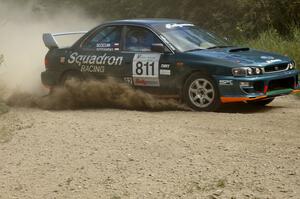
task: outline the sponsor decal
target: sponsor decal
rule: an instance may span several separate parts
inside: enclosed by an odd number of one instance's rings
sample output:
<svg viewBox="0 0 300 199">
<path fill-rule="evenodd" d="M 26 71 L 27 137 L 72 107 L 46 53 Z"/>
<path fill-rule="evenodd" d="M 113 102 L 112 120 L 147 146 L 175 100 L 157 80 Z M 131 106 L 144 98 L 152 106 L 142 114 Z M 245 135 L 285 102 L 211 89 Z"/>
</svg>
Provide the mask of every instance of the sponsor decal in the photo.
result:
<svg viewBox="0 0 300 199">
<path fill-rule="evenodd" d="M 81 72 L 85 72 L 96 73 L 103 73 L 105 72 L 105 68 L 104 66 L 90 65 L 82 65 L 81 68 Z"/>
<path fill-rule="evenodd" d="M 192 24 L 179 24 L 175 23 L 173 24 L 166 24 L 166 28 L 169 29 L 177 28 L 180 27 L 181 28 L 187 26 L 195 26 Z"/>
<path fill-rule="evenodd" d="M 170 64 L 161 64 L 160 68 L 163 69 L 169 69 L 170 68 Z"/>
<path fill-rule="evenodd" d="M 233 84 L 233 80 L 219 80 L 219 85 L 228 86 L 232 86 Z"/>
<path fill-rule="evenodd" d="M 277 62 L 281 62 L 283 60 L 279 59 L 276 59 L 272 56 L 262 56 L 259 58 L 266 60 L 266 63 L 270 63 L 269 64 Z"/>
<path fill-rule="evenodd" d="M 124 81 L 131 85 L 133 85 L 133 81 L 132 77 L 124 77 Z"/>
<path fill-rule="evenodd" d="M 121 66 L 123 62 L 123 58 L 122 56 L 116 57 L 118 56 L 110 56 L 105 53 L 106 54 L 100 55 L 81 55 L 77 52 L 75 52 L 71 54 L 67 62 L 70 64 L 74 64 L 75 62 L 78 66 L 87 65 L 100 65 L 117 66 Z"/>
<path fill-rule="evenodd" d="M 280 59 L 273 59 L 275 60 L 271 60 L 265 61 L 270 64 L 272 63 L 279 62 L 283 61 Z"/>
<path fill-rule="evenodd" d="M 140 78 L 134 77 L 133 80 L 135 86 L 144 86 L 155 87 L 159 87 L 160 85 L 159 79 L 151 77 L 146 77 Z"/>
<path fill-rule="evenodd" d="M 270 56 L 261 56 L 261 59 L 270 60 L 274 59 L 274 57 Z"/>
<path fill-rule="evenodd" d="M 164 69 L 160 69 L 160 75 L 165 75 L 170 76 L 171 75 L 171 71 L 169 70 Z"/>
<path fill-rule="evenodd" d="M 60 57 L 60 63 L 65 63 L 66 59 L 65 57 Z"/>
<path fill-rule="evenodd" d="M 114 51 L 118 51 L 121 49 L 119 48 L 120 44 L 118 43 L 111 44 L 109 43 L 99 43 L 97 44 L 96 45 L 96 51 L 106 51 L 110 52 Z"/>
<path fill-rule="evenodd" d="M 143 79 L 135 78 L 134 81 L 135 86 L 136 85 L 140 85 L 145 86 L 146 85 L 146 81 Z"/>
<path fill-rule="evenodd" d="M 111 47 L 111 44 L 109 43 L 97 43 L 96 46 L 96 48 L 107 48 Z"/>
<path fill-rule="evenodd" d="M 110 52 L 114 51 L 114 48 L 96 48 L 96 51 L 106 51 Z"/>
</svg>

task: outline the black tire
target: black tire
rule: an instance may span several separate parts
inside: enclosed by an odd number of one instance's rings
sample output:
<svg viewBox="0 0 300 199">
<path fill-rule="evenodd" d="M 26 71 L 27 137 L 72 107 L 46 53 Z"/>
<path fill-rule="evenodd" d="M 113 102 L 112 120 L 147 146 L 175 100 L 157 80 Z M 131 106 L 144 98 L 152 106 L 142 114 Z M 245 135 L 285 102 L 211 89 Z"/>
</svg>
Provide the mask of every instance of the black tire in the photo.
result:
<svg viewBox="0 0 300 199">
<path fill-rule="evenodd" d="M 61 86 L 65 86 L 67 81 L 70 80 L 75 80 L 79 82 L 82 82 L 84 79 L 83 75 L 80 72 L 76 71 L 68 71 L 64 73 L 61 79 Z"/>
<path fill-rule="evenodd" d="M 210 77 L 199 73 L 195 73 L 190 76 L 186 81 L 183 88 L 183 99 L 188 106 L 197 111 L 214 111 L 218 110 L 221 104 L 219 92 L 218 88 L 216 85 L 214 80 Z"/>
<path fill-rule="evenodd" d="M 271 98 L 267 99 L 258 101 L 251 101 L 247 103 L 249 104 L 259 106 L 265 106 L 273 101 L 275 98 Z"/>
</svg>

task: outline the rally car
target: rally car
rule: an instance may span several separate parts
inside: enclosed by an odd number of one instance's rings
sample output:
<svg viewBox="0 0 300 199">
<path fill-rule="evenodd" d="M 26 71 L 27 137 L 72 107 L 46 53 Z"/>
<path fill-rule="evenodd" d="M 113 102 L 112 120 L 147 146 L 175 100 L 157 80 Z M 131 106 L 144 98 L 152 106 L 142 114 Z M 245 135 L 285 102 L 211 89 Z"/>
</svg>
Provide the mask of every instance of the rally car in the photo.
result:
<svg viewBox="0 0 300 199">
<path fill-rule="evenodd" d="M 155 95 L 178 98 L 182 99 L 185 103 L 195 110 L 204 111 L 216 111 L 222 103 L 241 102 L 246 102 L 258 105 L 265 105 L 271 102 L 277 96 L 300 92 L 298 77 L 299 71 L 297 71 L 295 62 L 288 57 L 268 52 L 264 52 L 244 47 L 234 46 L 213 34 L 204 30 L 189 22 L 180 20 L 160 19 L 135 19 L 133 20 L 121 20 L 104 23 L 87 32 L 74 32 L 53 34 L 45 33 L 42 38 L 49 51 L 45 58 L 46 71 L 41 74 L 42 83 L 46 86 L 51 88 L 62 85 L 69 79 L 74 78 L 82 80 L 90 78 L 104 79 L 108 77 L 112 77 L 119 81 L 126 82 L 135 88 L 140 89 Z M 54 37 L 71 34 L 84 34 L 73 46 L 60 49 Z"/>
</svg>

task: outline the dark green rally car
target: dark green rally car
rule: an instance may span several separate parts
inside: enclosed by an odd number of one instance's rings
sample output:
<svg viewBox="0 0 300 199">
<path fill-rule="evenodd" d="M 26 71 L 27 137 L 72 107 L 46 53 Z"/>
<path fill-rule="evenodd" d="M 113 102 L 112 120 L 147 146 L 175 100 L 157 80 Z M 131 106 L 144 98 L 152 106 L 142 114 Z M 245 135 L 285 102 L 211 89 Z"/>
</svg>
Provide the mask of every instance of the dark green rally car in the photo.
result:
<svg viewBox="0 0 300 199">
<path fill-rule="evenodd" d="M 62 85 L 70 78 L 75 78 L 83 80 L 89 78 L 104 79 L 108 77 L 113 77 L 120 81 L 126 82 L 134 87 L 159 96 L 176 97 L 181 99 L 192 108 L 196 110 L 213 111 L 218 109 L 222 103 L 239 102 L 247 102 L 259 105 L 266 105 L 278 96 L 299 92 L 300 88 L 298 78 L 299 71 L 297 71 L 295 62 L 288 57 L 272 53 L 259 51 L 244 47 L 232 46 L 226 41 L 186 21 L 163 19 L 137 19 L 135 20 L 122 20 L 105 23 L 87 32 L 76 32 L 52 34 L 48 33 L 43 35 L 44 44 L 50 49 L 45 58 L 46 71 L 41 74 L 43 84 L 51 88 Z M 72 34 L 84 34 L 75 44 L 67 48 L 59 48 L 54 36 L 69 35 Z"/>
</svg>

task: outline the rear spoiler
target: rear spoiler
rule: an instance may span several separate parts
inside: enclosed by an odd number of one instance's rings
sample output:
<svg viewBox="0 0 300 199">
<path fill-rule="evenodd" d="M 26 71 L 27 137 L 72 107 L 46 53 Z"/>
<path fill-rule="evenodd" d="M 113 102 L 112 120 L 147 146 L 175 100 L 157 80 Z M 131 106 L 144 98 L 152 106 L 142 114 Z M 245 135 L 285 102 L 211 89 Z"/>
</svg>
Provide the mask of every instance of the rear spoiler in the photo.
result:
<svg viewBox="0 0 300 199">
<path fill-rule="evenodd" d="M 55 37 L 60 36 L 72 35 L 81 34 L 85 34 L 89 31 L 75 31 L 77 32 L 72 32 L 56 33 L 44 33 L 43 36 L 43 40 L 46 47 L 50 49 L 57 48 L 59 48 L 58 44 L 55 38 Z"/>
</svg>

